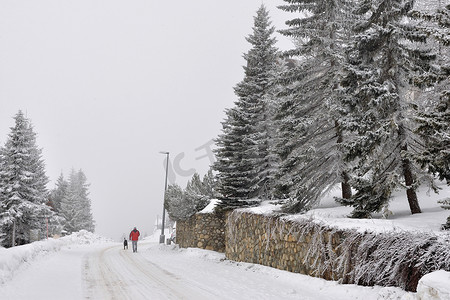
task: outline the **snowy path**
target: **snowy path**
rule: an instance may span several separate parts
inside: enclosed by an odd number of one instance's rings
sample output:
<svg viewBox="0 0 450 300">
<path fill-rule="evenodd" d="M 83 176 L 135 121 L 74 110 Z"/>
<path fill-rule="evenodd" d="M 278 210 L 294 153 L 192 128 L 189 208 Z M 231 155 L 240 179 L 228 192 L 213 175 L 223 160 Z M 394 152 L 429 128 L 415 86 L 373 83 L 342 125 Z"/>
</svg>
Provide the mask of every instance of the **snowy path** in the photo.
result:
<svg viewBox="0 0 450 300">
<path fill-rule="evenodd" d="M 138 253 L 123 249 L 119 243 L 78 244 L 65 246 L 59 251 L 43 252 L 29 262 L 23 263 L 5 283 L 0 285 L 0 299 L 16 300 L 91 299 L 129 299 L 133 300 L 148 299 L 156 300 L 175 299 L 266 299 L 339 300 L 358 299 L 362 300 L 399 299 L 408 293 L 396 288 L 364 287 L 352 285 L 340 285 L 336 283 L 254 264 L 233 262 L 225 259 L 224 254 L 200 249 L 179 249 L 175 246 L 160 245 L 152 240 L 138 243 Z"/>
<path fill-rule="evenodd" d="M 217 298 L 217 295 L 207 291 L 199 286 L 192 287 L 192 284 L 172 273 L 159 267 L 155 264 L 143 257 L 140 252 L 124 251 L 121 246 L 113 246 L 96 253 L 87 260 L 85 266 L 85 270 L 88 287 L 86 298 L 91 299 L 202 299 L 210 299 Z"/>
</svg>

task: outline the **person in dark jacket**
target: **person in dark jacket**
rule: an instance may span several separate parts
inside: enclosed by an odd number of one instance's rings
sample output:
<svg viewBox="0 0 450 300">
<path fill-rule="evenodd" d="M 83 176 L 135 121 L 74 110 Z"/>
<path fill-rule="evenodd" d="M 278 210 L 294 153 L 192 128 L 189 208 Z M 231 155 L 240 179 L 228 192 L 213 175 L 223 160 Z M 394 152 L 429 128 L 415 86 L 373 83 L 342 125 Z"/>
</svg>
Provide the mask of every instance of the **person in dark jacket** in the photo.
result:
<svg viewBox="0 0 450 300">
<path fill-rule="evenodd" d="M 131 232 L 129 238 L 132 242 L 132 246 L 133 252 L 137 252 L 137 242 L 140 235 L 140 232 L 134 226 L 134 228 Z"/>
<path fill-rule="evenodd" d="M 124 250 L 127 249 L 128 249 L 128 243 L 125 237 L 123 242 L 124 246 Z"/>
</svg>

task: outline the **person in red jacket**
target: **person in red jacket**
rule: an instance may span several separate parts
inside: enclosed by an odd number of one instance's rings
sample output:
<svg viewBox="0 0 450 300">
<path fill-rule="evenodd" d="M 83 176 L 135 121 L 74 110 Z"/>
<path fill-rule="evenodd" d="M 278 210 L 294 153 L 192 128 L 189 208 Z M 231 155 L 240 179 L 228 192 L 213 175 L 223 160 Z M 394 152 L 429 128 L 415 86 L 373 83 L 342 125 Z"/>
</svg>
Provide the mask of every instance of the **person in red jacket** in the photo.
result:
<svg viewBox="0 0 450 300">
<path fill-rule="evenodd" d="M 129 236 L 129 238 L 132 242 L 132 246 L 133 252 L 137 252 L 137 242 L 140 235 L 140 232 L 134 226 L 134 228 L 131 232 Z"/>
</svg>

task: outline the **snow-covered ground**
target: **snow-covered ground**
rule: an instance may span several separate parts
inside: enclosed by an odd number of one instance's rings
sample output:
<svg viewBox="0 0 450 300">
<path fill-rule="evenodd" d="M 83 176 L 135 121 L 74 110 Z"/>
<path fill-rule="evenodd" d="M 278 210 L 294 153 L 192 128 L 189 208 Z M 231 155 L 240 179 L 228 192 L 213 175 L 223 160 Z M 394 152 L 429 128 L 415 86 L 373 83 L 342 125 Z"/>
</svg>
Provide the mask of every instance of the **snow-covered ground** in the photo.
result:
<svg viewBox="0 0 450 300">
<path fill-rule="evenodd" d="M 443 209 L 437 201 L 450 197 L 450 187 L 443 182 L 439 182 L 438 186 L 440 190 L 438 195 L 426 187 L 419 188 L 417 194 L 422 213 L 420 214 L 411 215 L 407 200 L 405 191 L 401 191 L 395 192 L 389 205 L 387 214 L 383 215 L 382 213 L 374 214 L 372 219 L 352 219 L 347 217 L 354 208 L 341 206 L 333 199 L 341 194 L 338 188 L 323 199 L 318 207 L 311 210 L 306 214 L 290 216 L 291 219 L 307 218 L 339 228 L 352 228 L 362 232 L 366 231 L 377 232 L 382 232 L 394 230 L 419 231 L 433 232 L 439 235 L 449 235 L 449 232 L 440 230 L 441 225 L 445 223 L 450 214 L 450 210 Z M 251 208 L 248 210 L 260 213 L 268 213 L 279 210 L 279 207 L 272 205 L 271 202 L 267 202 L 263 205 L 256 208 Z"/>
<path fill-rule="evenodd" d="M 121 244 L 108 241 L 86 232 L 82 232 L 63 239 L 43 241 L 10 249 L 2 249 L 0 266 L 1 274 L 0 299 L 306 299 L 343 299 L 413 299 L 413 294 L 405 292 L 398 288 L 364 287 L 353 285 L 342 285 L 332 282 L 249 263 L 238 263 L 226 260 L 223 254 L 211 251 L 190 248 L 181 250 L 175 245 L 158 245 L 158 234 L 138 243 L 138 253 L 123 249 Z"/>
<path fill-rule="evenodd" d="M 450 285 L 450 273 L 440 271 L 431 274 L 418 286 L 424 289 L 416 293 L 408 293 L 398 288 L 368 287 L 345 285 L 249 263 L 239 263 L 227 260 L 223 254 L 194 248 L 180 249 L 175 245 L 159 245 L 159 232 L 139 242 L 138 253 L 123 249 L 122 244 L 111 241 L 87 232 L 83 231 L 67 237 L 36 242 L 31 244 L 7 249 L 0 248 L 0 299 L 175 299 L 324 299 L 364 299 L 415 300 L 420 293 L 424 299 L 445 299 L 431 297 L 433 286 L 444 289 Z M 369 220 L 357 220 L 345 218 L 352 208 L 338 207 L 332 199 L 333 194 L 323 202 L 320 207 L 310 212 L 307 217 L 326 222 L 334 226 L 378 231 L 395 230 L 431 231 L 441 234 L 449 234 L 439 231 L 440 224 L 444 223 L 450 212 L 441 208 L 437 201 L 450 196 L 450 189 L 445 185 L 440 185 L 443 189 L 439 195 L 427 195 L 425 189 L 419 191 L 423 213 L 413 216 L 409 214 L 405 197 L 398 193 L 391 204 L 392 215 L 386 220 L 379 215 Z M 257 208 L 261 213 L 274 208 L 269 205 Z"/>
</svg>

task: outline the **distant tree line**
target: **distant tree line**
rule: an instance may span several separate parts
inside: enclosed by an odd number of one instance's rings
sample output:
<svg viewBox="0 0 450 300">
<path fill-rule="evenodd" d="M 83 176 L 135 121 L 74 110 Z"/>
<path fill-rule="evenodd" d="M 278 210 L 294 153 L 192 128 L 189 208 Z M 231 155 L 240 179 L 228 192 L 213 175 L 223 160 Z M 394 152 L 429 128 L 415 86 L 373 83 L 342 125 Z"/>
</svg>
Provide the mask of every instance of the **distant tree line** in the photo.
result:
<svg viewBox="0 0 450 300">
<path fill-rule="evenodd" d="M 42 156 L 42 150 L 37 147 L 35 134 L 31 123 L 20 110 L 14 118 L 16 124 L 12 128 L 4 146 L 0 147 L 0 245 L 4 247 L 26 244 L 36 239 L 43 238 L 48 230 L 50 234 L 70 233 L 82 229 L 94 232 L 94 222 L 92 218 L 88 188 L 85 176 L 81 170 L 77 172 L 72 170 L 69 180 L 65 181 L 62 174 L 58 180 L 56 190 L 48 191 L 47 186 L 49 180 L 45 173 L 45 166 Z"/>
<path fill-rule="evenodd" d="M 252 48 L 243 56 L 246 62 L 244 79 L 234 87 L 237 98 L 233 107 L 226 110 L 226 117 L 222 124 L 222 132 L 217 139 L 215 170 L 221 210 L 256 205 L 263 199 L 278 199 L 286 213 L 298 213 L 313 208 L 327 192 L 337 185 L 341 185 L 343 195 L 335 200 L 342 204 L 354 207 L 351 217 L 365 218 L 386 208 L 393 191 L 400 188 L 405 190 L 412 214 L 421 212 L 416 192 L 417 187 L 424 183 L 437 190 L 434 179 L 438 178 L 450 184 L 450 65 L 449 61 L 450 29 L 450 6 L 415 10 L 414 2 L 406 0 L 369 0 L 359 1 L 335 0 L 285 0 L 286 4 L 278 8 L 296 15 L 294 19 L 286 21 L 288 28 L 278 31 L 294 41 L 295 48 L 281 53 L 277 48 L 268 12 L 263 4 L 258 10 L 254 19 L 253 33 L 246 37 Z"/>
</svg>

